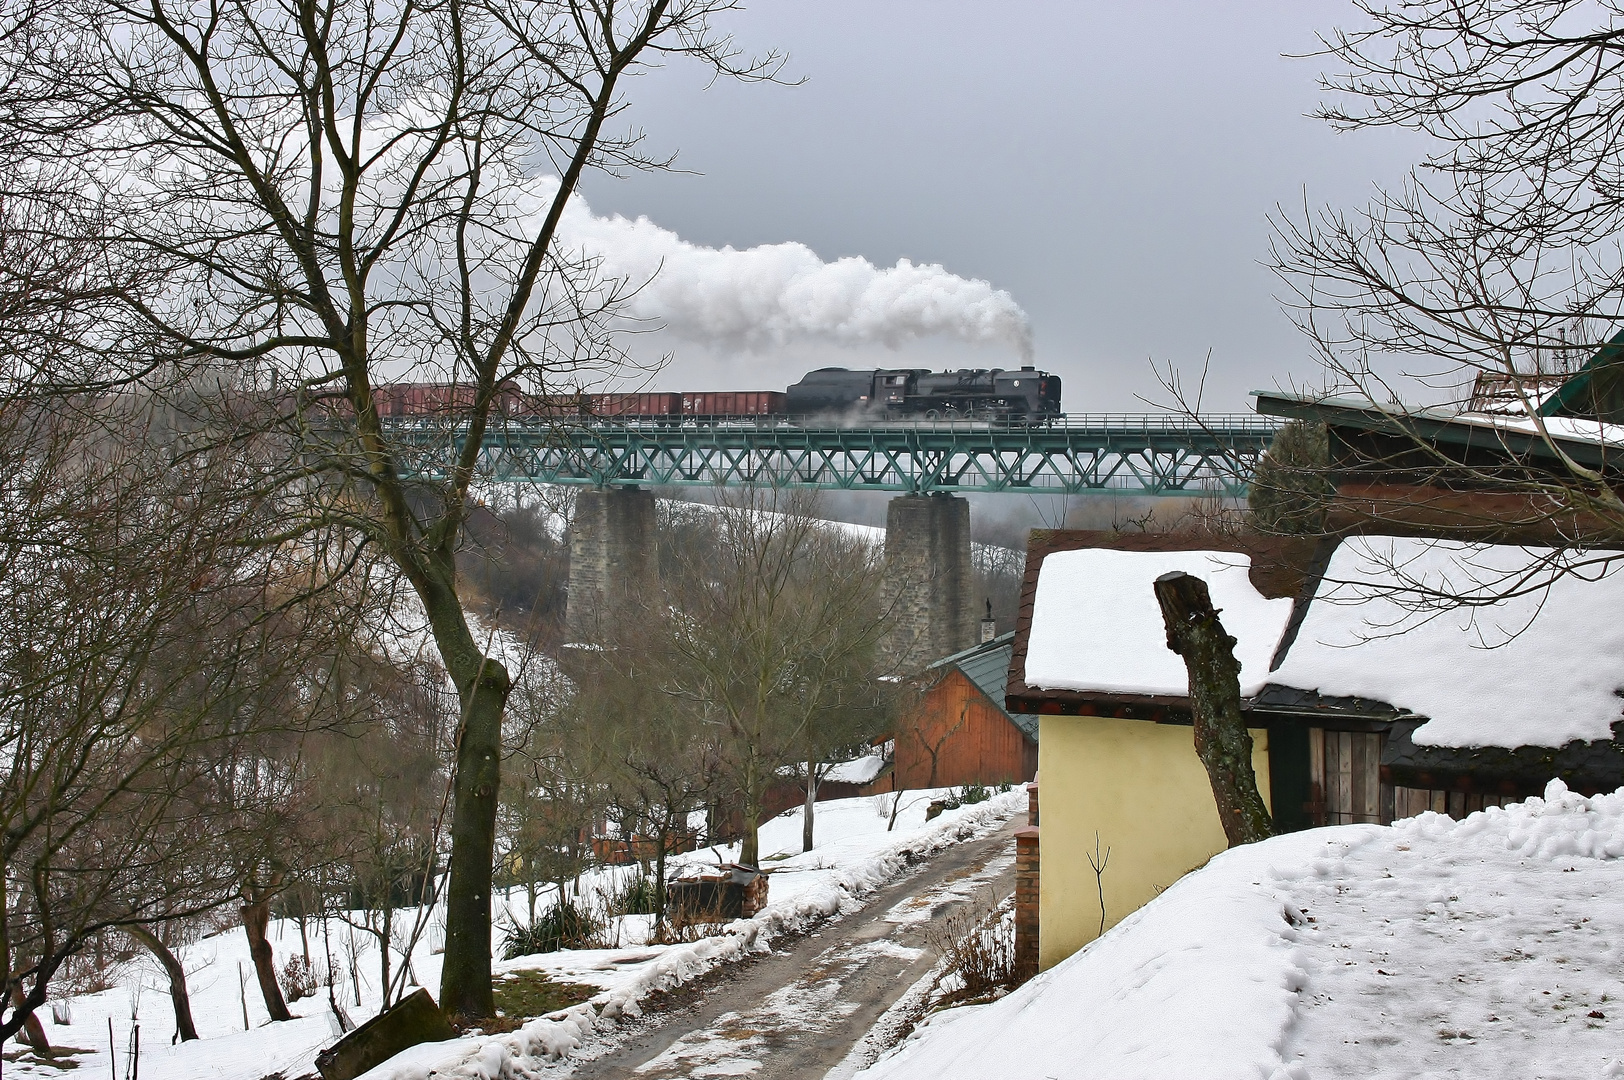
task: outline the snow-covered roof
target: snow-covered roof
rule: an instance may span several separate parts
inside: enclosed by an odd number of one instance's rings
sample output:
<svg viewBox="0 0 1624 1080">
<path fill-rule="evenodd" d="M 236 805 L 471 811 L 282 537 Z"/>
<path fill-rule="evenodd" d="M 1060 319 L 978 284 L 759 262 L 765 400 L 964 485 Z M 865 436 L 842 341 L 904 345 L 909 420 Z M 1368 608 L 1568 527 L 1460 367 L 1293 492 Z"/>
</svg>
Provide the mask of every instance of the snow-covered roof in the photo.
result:
<svg viewBox="0 0 1624 1080">
<path fill-rule="evenodd" d="M 1152 587 L 1157 576 L 1179 570 L 1205 579 L 1225 629 L 1236 638 L 1242 694 L 1255 694 L 1267 680 L 1270 661 L 1292 612 L 1291 599 L 1265 599 L 1250 581 L 1251 559 L 1245 554 L 1208 550 L 1176 551 L 1127 551 L 1102 548 L 1088 548 L 1047 554 L 1039 573 L 1026 652 L 1024 682 L 1034 688 L 1184 696 L 1189 688 L 1183 659 L 1166 648 L 1166 630 Z"/>
<path fill-rule="evenodd" d="M 1537 447 L 1542 431 L 1572 454 L 1579 447 L 1601 452 L 1624 446 L 1624 425 L 1579 417 L 1510 415 L 1503 413 L 1461 411 L 1456 408 L 1392 404 L 1384 405 L 1359 396 L 1325 396 L 1274 391 L 1253 391 L 1260 414 L 1322 420 L 1370 430 L 1409 433 L 1414 436 L 1458 442 L 1475 431 L 1489 432 L 1521 449 L 1530 438 Z"/>
<path fill-rule="evenodd" d="M 1386 537 L 1346 539 L 1335 551 L 1307 609 L 1296 637 L 1268 681 L 1331 696 L 1372 698 L 1429 718 L 1412 736 L 1416 743 L 1449 747 L 1561 746 L 1573 740 L 1610 739 L 1612 721 L 1620 719 L 1624 684 L 1624 562 L 1553 576 L 1551 549 Z M 1493 598 L 1521 586 L 1531 592 L 1495 603 Z"/>
<path fill-rule="evenodd" d="M 824 776 L 824 781 L 858 784 L 868 783 L 877 777 L 884 767 L 885 759 L 883 755 L 875 753 L 832 765 Z"/>
</svg>

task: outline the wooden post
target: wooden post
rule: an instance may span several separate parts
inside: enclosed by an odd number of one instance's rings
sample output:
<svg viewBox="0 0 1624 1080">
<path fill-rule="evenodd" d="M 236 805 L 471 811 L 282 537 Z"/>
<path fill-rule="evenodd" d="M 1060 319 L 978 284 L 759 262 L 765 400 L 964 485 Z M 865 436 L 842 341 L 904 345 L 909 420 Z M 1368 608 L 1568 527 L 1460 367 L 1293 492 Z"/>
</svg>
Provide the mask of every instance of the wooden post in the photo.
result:
<svg viewBox="0 0 1624 1080">
<path fill-rule="evenodd" d="M 1184 658 L 1187 671 L 1196 751 L 1206 769 L 1229 847 L 1252 842 L 1274 835 L 1273 823 L 1259 793 L 1252 765 L 1253 743 L 1240 711 L 1239 664 L 1234 655 L 1235 639 L 1226 633 L 1211 602 L 1205 581 L 1180 571 L 1160 576 L 1153 585 L 1167 631 L 1169 649 Z"/>
</svg>

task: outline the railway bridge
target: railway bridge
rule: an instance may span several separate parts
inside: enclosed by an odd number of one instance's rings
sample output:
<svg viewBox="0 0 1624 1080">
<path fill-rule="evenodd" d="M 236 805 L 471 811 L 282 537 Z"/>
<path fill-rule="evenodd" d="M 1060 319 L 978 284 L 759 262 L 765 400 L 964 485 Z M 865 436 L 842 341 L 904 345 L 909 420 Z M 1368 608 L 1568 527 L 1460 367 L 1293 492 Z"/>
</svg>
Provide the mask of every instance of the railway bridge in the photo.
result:
<svg viewBox="0 0 1624 1080">
<path fill-rule="evenodd" d="M 917 666 L 974 644 L 977 599 L 971 595 L 969 505 L 960 495 L 970 492 L 1036 495 L 1240 495 L 1280 421 L 1256 415 L 1072 414 L 1044 424 L 1000 425 L 968 421 L 874 422 L 811 426 L 769 416 L 742 417 L 509 419 L 487 434 L 481 456 L 482 474 L 493 483 L 581 485 L 572 529 L 568 619 L 571 636 L 589 638 L 610 596 L 641 589 L 655 574 L 653 487 L 766 485 L 894 492 L 887 514 L 886 558 L 905 644 L 899 646 L 907 666 Z M 389 421 L 389 434 L 416 456 L 417 470 L 431 476 L 462 447 L 467 431 L 458 425 L 412 418 Z"/>
</svg>

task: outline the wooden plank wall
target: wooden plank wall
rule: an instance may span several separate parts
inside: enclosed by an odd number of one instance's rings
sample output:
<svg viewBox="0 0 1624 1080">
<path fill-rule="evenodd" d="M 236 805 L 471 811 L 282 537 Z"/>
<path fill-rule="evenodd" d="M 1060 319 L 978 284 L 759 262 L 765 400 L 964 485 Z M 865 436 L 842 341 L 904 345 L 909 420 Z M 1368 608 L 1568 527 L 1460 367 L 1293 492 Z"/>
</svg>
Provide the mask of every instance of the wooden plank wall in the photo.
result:
<svg viewBox="0 0 1624 1080">
<path fill-rule="evenodd" d="M 1431 811 L 1459 819 L 1490 806 L 1502 806 L 1522 801 L 1522 796 L 1471 793 L 1454 791 L 1419 789 L 1395 785 L 1396 818 L 1411 817 L 1423 812 Z"/>
<path fill-rule="evenodd" d="M 1309 760 L 1312 815 L 1316 824 L 1389 823 L 1430 810 L 1457 819 L 1490 806 L 1501 806 L 1522 800 L 1520 796 L 1423 789 L 1384 784 L 1380 782 L 1380 762 L 1383 736 L 1378 733 L 1341 731 L 1309 728 Z"/>
<path fill-rule="evenodd" d="M 939 744 L 935 786 L 940 787 L 977 783 L 988 785 L 1031 781 L 1037 769 L 1036 746 L 961 672 L 954 669 L 926 694 L 913 721 L 900 725 L 895 741 L 893 773 L 899 788 L 910 789 L 930 786 L 931 758 L 928 747 Z"/>
<path fill-rule="evenodd" d="M 1381 823 L 1392 818 L 1383 814 L 1385 800 L 1380 779 L 1381 734 L 1377 733 L 1339 731 L 1310 728 L 1310 777 L 1315 821 L 1320 824 Z"/>
</svg>

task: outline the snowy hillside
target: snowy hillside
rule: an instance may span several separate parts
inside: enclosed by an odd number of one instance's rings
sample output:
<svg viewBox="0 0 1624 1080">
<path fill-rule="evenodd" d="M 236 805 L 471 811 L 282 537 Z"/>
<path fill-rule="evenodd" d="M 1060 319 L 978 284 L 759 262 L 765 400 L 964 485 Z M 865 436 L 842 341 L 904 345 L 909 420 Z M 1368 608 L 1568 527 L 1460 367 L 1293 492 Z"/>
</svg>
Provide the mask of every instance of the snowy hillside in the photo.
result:
<svg viewBox="0 0 1624 1080">
<path fill-rule="evenodd" d="M 1361 824 L 1296 833 L 1221 854 L 1085 949 L 996 1004 L 941 1013 L 892 1056 L 861 1075 L 866 1080 L 1014 1080 L 1020 1078 L 1323 1080 L 1358 1077 L 1588 1078 L 1624 1076 L 1624 857 L 1624 792 L 1586 799 L 1553 780 L 1544 798 L 1478 813 L 1458 822 L 1430 813 L 1386 827 Z"/>
</svg>

